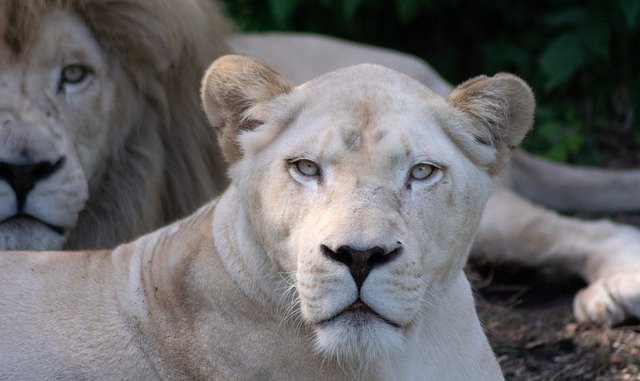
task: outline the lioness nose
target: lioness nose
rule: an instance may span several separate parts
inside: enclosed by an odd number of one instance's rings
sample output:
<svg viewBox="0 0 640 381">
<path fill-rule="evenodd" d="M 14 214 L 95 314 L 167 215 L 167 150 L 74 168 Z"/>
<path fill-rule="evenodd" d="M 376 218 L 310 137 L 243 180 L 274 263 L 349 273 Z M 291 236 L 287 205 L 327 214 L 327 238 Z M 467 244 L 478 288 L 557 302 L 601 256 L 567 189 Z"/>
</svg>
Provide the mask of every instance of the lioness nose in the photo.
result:
<svg viewBox="0 0 640 381">
<path fill-rule="evenodd" d="M 382 248 L 377 246 L 366 250 L 358 250 L 348 246 L 340 246 L 335 252 L 324 245 L 321 245 L 321 250 L 324 255 L 331 259 L 345 264 L 349 269 L 351 274 L 359 290 L 372 269 L 377 266 L 385 264 L 396 258 L 400 255 L 402 248 L 400 247 L 388 252 Z"/>
<path fill-rule="evenodd" d="M 22 211 L 28 193 L 35 187 L 36 183 L 50 176 L 61 168 L 64 163 L 64 157 L 53 163 L 46 161 L 24 165 L 18 165 L 6 162 L 0 162 L 0 179 L 4 179 L 11 187 L 16 195 L 18 212 Z"/>
</svg>

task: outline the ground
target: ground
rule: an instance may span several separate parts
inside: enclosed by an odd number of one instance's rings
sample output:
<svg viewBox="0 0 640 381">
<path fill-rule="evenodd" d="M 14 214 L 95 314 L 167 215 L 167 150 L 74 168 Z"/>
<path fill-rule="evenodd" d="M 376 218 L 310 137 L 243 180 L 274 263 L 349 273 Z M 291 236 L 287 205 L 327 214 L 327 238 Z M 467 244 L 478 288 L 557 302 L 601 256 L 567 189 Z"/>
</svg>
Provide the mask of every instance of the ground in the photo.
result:
<svg viewBox="0 0 640 381">
<path fill-rule="evenodd" d="M 557 269 L 546 269 L 536 270 L 475 263 L 470 263 L 467 272 L 477 292 L 478 309 L 490 340 L 507 380 L 640 380 L 640 322 L 630 322 L 622 326 L 611 328 L 583 325 L 577 325 L 572 316 L 572 300 L 576 292 L 585 285 L 580 279 Z M 628 137 L 611 134 L 603 134 L 597 137 L 602 147 L 602 164 L 609 168 L 640 168 L 640 147 L 630 145 Z M 640 214 L 607 216 L 616 221 L 640 227 Z"/>
<path fill-rule="evenodd" d="M 507 380 L 640 380 L 640 326 L 637 322 L 614 328 L 608 328 L 576 324 L 572 315 L 572 297 L 585 284 L 577 278 L 551 269 L 535 270 L 503 266 L 485 265 L 476 263 L 470 265 L 467 272 L 477 292 L 478 309 L 490 340 Z"/>
</svg>

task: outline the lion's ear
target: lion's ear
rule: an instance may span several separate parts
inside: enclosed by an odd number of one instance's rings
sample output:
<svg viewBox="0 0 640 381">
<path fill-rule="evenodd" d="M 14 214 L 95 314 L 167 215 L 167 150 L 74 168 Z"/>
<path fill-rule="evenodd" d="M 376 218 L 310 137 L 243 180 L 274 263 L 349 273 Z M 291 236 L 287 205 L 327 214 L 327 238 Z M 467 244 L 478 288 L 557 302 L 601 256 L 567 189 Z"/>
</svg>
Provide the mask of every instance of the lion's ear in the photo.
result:
<svg viewBox="0 0 640 381">
<path fill-rule="evenodd" d="M 290 92 L 291 86 L 276 72 L 261 62 L 248 57 L 233 55 L 226 55 L 213 62 L 206 72 L 202 83 L 201 94 L 207 118 L 218 134 L 219 141 L 225 158 L 232 164 L 243 155 L 237 138 L 241 132 L 254 129 L 264 122 L 256 107 L 259 104 L 273 99 L 280 95 Z"/>
<path fill-rule="evenodd" d="M 533 93 L 529 86 L 520 78 L 512 74 L 500 73 L 492 77 L 480 76 L 471 79 L 456 87 L 446 98 L 449 103 L 471 117 L 473 121 L 473 134 L 476 141 L 480 144 L 497 148 L 497 156 L 490 165 L 490 171 L 495 173 L 503 166 L 512 151 L 522 140 L 533 124 L 535 101 Z"/>
</svg>

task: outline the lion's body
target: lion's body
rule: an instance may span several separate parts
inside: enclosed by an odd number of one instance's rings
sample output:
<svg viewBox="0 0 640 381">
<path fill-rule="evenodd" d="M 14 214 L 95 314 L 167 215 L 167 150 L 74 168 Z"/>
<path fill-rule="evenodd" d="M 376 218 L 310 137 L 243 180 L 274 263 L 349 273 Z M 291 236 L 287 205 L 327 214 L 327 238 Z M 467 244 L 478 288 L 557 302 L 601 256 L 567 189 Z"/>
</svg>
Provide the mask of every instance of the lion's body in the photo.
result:
<svg viewBox="0 0 640 381">
<path fill-rule="evenodd" d="M 224 194 L 187 218 L 108 252 L 16 252 L 0 257 L 0 375 L 1 379 L 50 377 L 57 378 L 228 379 L 501 379 L 500 369 L 477 318 L 470 286 L 463 270 L 482 211 L 495 183 L 494 170 L 508 158 L 510 146 L 523 138 L 533 119 L 533 96 L 524 82 L 510 75 L 477 78 L 460 86 L 446 101 L 406 76 L 375 65 L 362 65 L 333 72 L 293 89 L 258 62 L 235 56 L 219 59 L 208 73 L 203 92 L 207 114 L 222 134 L 225 155 L 230 162 L 232 183 Z M 313 158 L 322 168 L 322 179 L 296 172 L 295 163 Z M 365 248 L 386 250 L 366 260 Z M 349 254 L 359 267 L 348 267 Z M 346 254 L 346 245 L 359 253 Z"/>
</svg>

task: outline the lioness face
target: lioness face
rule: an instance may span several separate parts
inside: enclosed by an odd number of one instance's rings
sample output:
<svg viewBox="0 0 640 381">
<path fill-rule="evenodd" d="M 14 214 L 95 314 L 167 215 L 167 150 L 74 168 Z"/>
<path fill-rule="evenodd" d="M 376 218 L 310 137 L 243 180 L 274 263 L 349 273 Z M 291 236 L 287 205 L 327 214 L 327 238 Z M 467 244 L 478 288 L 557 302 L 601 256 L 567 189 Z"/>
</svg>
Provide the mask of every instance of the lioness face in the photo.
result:
<svg viewBox="0 0 640 381">
<path fill-rule="evenodd" d="M 121 74 L 115 65 L 111 65 L 90 31 L 74 14 L 63 12 L 47 12 L 30 39 L 15 47 L 6 41 L 0 48 L 0 241 L 0 249 L 53 249 L 62 247 L 86 202 L 90 182 L 99 172 L 117 128 L 106 128 L 110 125 L 118 126 L 123 122 L 109 117 L 120 101 L 125 104 L 123 92 L 114 85 Z"/>
<path fill-rule="evenodd" d="M 493 188 L 492 166 L 501 161 L 500 148 L 513 137 L 507 134 L 497 138 L 481 124 L 486 118 L 494 128 L 506 121 L 490 118 L 491 112 L 512 122 L 511 110 L 495 110 L 496 98 L 485 116 L 473 84 L 454 93 L 452 100 L 442 99 L 408 77 L 379 66 L 362 65 L 333 72 L 291 90 L 274 73 L 247 58 L 233 57 L 214 63 L 204 83 L 204 103 L 211 118 L 214 114 L 207 105 L 212 104 L 227 121 L 222 133 L 223 149 L 231 159 L 238 148 L 241 153 L 231 166 L 231 177 L 243 202 L 251 232 L 265 252 L 295 283 L 300 317 L 314 331 L 316 351 L 347 360 L 374 361 L 393 353 L 400 353 L 417 329 L 443 297 L 462 270 L 485 204 Z M 528 121 L 522 129 L 526 131 L 531 122 L 532 102 Z M 228 137 L 235 132 L 239 136 L 235 143 Z M 519 79 L 518 85 L 528 89 Z"/>
<path fill-rule="evenodd" d="M 429 304 L 462 269 L 485 203 L 492 188 L 487 172 L 476 166 L 445 133 L 452 107 L 420 87 L 397 85 L 405 79 L 372 66 L 365 78 L 355 77 L 352 71 L 339 72 L 293 92 L 293 118 L 282 126 L 282 131 L 262 150 L 247 149 L 247 159 L 235 168 L 254 180 L 252 184 L 242 184 L 249 190 L 246 200 L 252 223 L 269 255 L 296 281 L 302 318 L 315 329 L 317 349 L 324 353 L 346 357 L 376 356 L 391 348 L 400 349 L 418 319 L 428 319 Z M 262 128 L 278 128 L 276 123 Z M 247 136 L 247 146 L 254 142 Z"/>
</svg>

